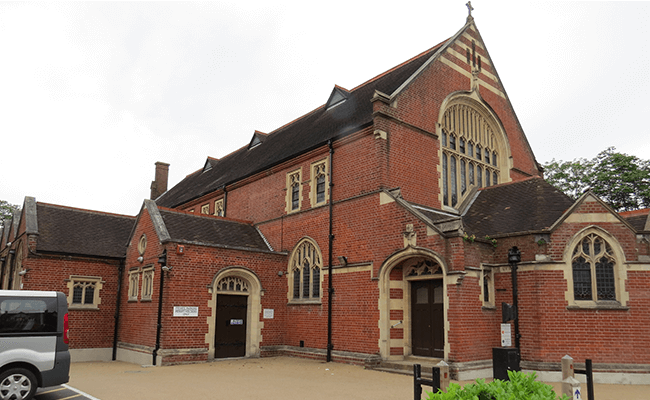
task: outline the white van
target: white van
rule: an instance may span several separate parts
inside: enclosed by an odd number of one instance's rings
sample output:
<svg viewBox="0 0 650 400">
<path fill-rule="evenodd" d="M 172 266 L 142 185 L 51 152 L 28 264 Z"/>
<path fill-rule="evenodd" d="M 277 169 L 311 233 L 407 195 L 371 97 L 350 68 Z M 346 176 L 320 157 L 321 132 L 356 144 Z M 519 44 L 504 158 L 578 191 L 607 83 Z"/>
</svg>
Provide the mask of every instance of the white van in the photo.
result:
<svg viewBox="0 0 650 400">
<path fill-rule="evenodd" d="M 68 345 L 68 312 L 66 296 L 62 292 L 42 291 L 0 290 L 0 400 L 28 400 L 33 397 L 38 387 L 52 386 L 68 382 L 69 378 L 70 360 Z"/>
</svg>

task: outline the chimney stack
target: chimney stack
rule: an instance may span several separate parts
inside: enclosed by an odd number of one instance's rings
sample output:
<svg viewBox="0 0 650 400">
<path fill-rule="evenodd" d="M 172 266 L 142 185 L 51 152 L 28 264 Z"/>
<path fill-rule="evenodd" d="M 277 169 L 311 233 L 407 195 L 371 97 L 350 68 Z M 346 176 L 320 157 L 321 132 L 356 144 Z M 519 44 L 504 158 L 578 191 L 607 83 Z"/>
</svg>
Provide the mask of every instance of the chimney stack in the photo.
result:
<svg viewBox="0 0 650 400">
<path fill-rule="evenodd" d="M 169 165 L 171 164 L 160 162 L 156 162 L 155 176 L 155 180 L 151 184 L 151 192 L 150 199 L 153 200 L 157 199 L 159 196 L 167 191 Z"/>
</svg>

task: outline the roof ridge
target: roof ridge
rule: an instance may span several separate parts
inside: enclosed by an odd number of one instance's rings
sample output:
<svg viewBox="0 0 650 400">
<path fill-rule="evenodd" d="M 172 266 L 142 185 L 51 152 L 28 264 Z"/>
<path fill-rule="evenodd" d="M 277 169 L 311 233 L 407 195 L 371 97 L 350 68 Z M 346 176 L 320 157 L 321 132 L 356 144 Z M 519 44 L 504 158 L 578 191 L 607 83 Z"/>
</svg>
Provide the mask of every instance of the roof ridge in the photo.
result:
<svg viewBox="0 0 650 400">
<path fill-rule="evenodd" d="M 239 223 L 254 226 L 254 223 L 251 221 L 232 218 L 227 217 L 223 217 L 210 214 L 206 214 L 196 213 L 178 209 L 174 209 L 165 207 L 157 206 L 160 212 L 162 211 L 179 214 L 184 214 L 192 217 L 203 218 L 210 218 L 223 221 Z"/>
<path fill-rule="evenodd" d="M 36 202 L 37 206 L 39 205 L 56 208 L 67 209 L 73 211 L 77 211 L 90 213 L 97 214 L 101 214 L 109 216 L 121 217 L 133 219 L 137 217 L 124 214 L 120 214 L 102 211 L 97 210 L 85 209 L 76 207 L 60 205 L 56 204 L 41 202 Z"/>
</svg>

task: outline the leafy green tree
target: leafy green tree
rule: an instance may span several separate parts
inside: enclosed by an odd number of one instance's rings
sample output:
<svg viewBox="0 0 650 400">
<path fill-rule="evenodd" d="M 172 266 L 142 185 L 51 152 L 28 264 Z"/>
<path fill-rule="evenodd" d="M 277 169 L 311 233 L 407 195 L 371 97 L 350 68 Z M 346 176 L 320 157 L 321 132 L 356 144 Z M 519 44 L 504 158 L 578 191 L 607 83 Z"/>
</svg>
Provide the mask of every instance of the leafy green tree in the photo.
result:
<svg viewBox="0 0 650 400">
<path fill-rule="evenodd" d="M 11 204 L 6 201 L 2 200 L 0 200 L 0 221 L 7 218 L 11 218 L 13 215 L 14 211 L 19 210 L 21 206 Z"/>
<path fill-rule="evenodd" d="M 616 152 L 614 147 L 610 147 L 596 156 L 592 174 L 592 182 L 593 192 L 607 202 L 617 211 L 622 211 L 650 207 L 650 161 L 638 159 L 638 157 Z"/>
<path fill-rule="evenodd" d="M 575 200 L 589 188 L 597 195 L 617 211 L 622 211 L 650 207 L 650 161 L 616 151 L 613 146 L 599 153 L 593 160 L 581 159 L 567 162 L 554 160 L 544 165 L 546 180 L 554 186 Z"/>
<path fill-rule="evenodd" d="M 591 185 L 590 177 L 593 167 L 593 161 L 582 158 L 571 161 L 557 161 L 554 159 L 550 162 L 544 165 L 546 179 L 550 184 L 559 189 L 574 200 L 580 197 Z"/>
</svg>

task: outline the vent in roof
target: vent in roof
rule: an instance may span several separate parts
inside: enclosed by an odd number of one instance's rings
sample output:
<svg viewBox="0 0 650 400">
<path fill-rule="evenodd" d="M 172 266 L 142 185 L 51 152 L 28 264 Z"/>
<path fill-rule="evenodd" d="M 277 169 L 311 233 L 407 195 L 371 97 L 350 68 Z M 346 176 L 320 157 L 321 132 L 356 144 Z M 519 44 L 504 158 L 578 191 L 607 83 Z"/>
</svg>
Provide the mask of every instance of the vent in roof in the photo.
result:
<svg viewBox="0 0 650 400">
<path fill-rule="evenodd" d="M 253 136 L 249 144 L 248 149 L 249 150 L 263 143 L 267 135 L 267 134 L 257 131 L 255 131 Z"/>
<path fill-rule="evenodd" d="M 219 160 L 215 158 L 208 157 L 204 165 L 203 170 L 202 172 L 206 172 L 212 169 L 212 168 Z"/>
<path fill-rule="evenodd" d="M 326 109 L 328 110 L 341 104 L 346 101 L 349 95 L 349 91 L 337 85 L 335 85 L 326 104 Z"/>
</svg>

